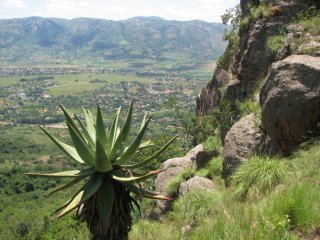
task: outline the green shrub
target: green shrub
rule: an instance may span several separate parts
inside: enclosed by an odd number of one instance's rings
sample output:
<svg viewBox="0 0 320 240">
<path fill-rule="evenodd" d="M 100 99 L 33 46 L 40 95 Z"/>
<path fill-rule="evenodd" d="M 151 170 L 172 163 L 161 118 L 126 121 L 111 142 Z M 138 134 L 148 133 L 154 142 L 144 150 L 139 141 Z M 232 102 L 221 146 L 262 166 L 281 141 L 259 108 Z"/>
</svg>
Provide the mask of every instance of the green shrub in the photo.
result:
<svg viewBox="0 0 320 240">
<path fill-rule="evenodd" d="M 203 143 L 204 147 L 205 150 L 207 151 L 211 151 L 220 149 L 222 146 L 221 139 L 219 137 L 215 136 L 211 136 L 207 138 L 207 140 Z"/>
<path fill-rule="evenodd" d="M 180 222 L 194 220 L 198 218 L 205 217 L 209 216 L 212 209 L 221 203 L 222 198 L 217 192 L 213 190 L 199 189 L 194 189 L 194 190 L 186 193 L 182 196 L 174 203 L 173 208 L 174 220 Z"/>
<path fill-rule="evenodd" d="M 256 117 L 260 118 L 261 116 L 261 107 L 259 103 L 250 99 L 245 100 L 245 101 L 240 103 L 239 105 L 241 113 L 242 118 L 243 117 L 251 113 L 253 113 Z"/>
<path fill-rule="evenodd" d="M 267 39 L 266 47 L 267 53 L 271 56 L 275 56 L 280 50 L 284 45 L 285 34 L 284 33 L 280 33 L 280 34 L 272 36 Z"/>
<path fill-rule="evenodd" d="M 256 156 L 253 156 L 244 163 L 239 166 L 236 171 L 231 178 L 231 183 L 234 189 L 234 196 L 244 199 L 247 195 L 252 196 L 258 196 L 262 194 L 268 193 L 273 190 L 275 186 L 279 183 L 285 172 L 285 162 L 276 158 L 272 158 Z"/>
<path fill-rule="evenodd" d="M 212 158 L 210 162 L 208 163 L 207 168 L 209 172 L 208 175 L 208 177 L 213 178 L 211 177 L 217 176 L 221 177 L 222 176 L 223 164 L 223 157 L 221 156 L 216 157 Z"/>
</svg>

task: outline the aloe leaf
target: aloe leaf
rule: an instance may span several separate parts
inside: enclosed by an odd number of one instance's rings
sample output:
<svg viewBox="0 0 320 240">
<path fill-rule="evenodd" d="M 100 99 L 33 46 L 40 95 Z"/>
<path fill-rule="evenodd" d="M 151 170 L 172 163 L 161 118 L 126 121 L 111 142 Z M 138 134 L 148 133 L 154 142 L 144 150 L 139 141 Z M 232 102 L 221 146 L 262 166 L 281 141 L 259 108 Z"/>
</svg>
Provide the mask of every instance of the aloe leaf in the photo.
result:
<svg viewBox="0 0 320 240">
<path fill-rule="evenodd" d="M 94 168 L 86 168 L 88 169 L 79 170 L 67 171 L 55 173 L 24 173 L 24 175 L 29 176 L 39 177 L 58 178 L 71 178 L 86 177 L 94 173 L 95 172 Z"/>
<path fill-rule="evenodd" d="M 72 126 L 67 122 L 67 124 L 69 131 L 71 137 L 75 147 L 79 155 L 89 166 L 93 166 L 94 164 L 94 153 L 93 151 L 87 143 L 80 137 Z"/>
<path fill-rule="evenodd" d="M 81 158 L 75 148 L 71 146 L 60 141 L 52 135 L 45 129 L 42 127 L 38 125 L 49 137 L 63 152 L 71 158 L 79 163 L 83 164 L 85 163 Z"/>
<path fill-rule="evenodd" d="M 91 137 L 91 136 L 88 131 L 84 124 L 83 123 L 78 116 L 74 114 L 74 116 L 78 123 L 81 128 L 85 138 L 86 138 L 87 141 L 90 145 L 92 149 L 95 149 L 95 145 L 94 141 Z"/>
<path fill-rule="evenodd" d="M 72 199 L 64 209 L 64 210 L 60 212 L 57 218 L 59 218 L 65 215 L 76 208 L 87 200 L 97 192 L 101 186 L 103 182 L 103 175 L 101 174 L 95 174 L 87 183 L 87 184 L 82 187 L 78 193 L 74 195 Z"/>
<path fill-rule="evenodd" d="M 121 155 L 120 159 L 117 160 L 117 164 L 119 165 L 125 162 L 125 161 L 129 161 L 135 156 L 137 151 L 139 147 L 145 132 L 151 119 L 150 117 L 145 123 L 144 127 L 141 129 L 139 133 L 135 139 L 125 152 Z"/>
<path fill-rule="evenodd" d="M 161 149 L 156 152 L 150 157 L 144 160 L 140 163 L 132 165 L 124 165 L 123 167 L 131 169 L 138 168 L 143 166 L 147 164 L 153 160 L 157 157 L 170 146 L 170 144 L 179 136 L 176 136 L 174 137 L 165 144 Z"/>
<path fill-rule="evenodd" d="M 100 143 L 104 146 L 107 146 L 107 138 L 104 125 L 101 111 L 99 107 L 100 106 L 97 106 L 97 110 L 96 125 L 96 138 L 99 139 Z"/>
<path fill-rule="evenodd" d="M 155 144 L 150 140 L 148 140 L 140 144 L 139 149 L 140 150 L 153 146 L 155 146 Z"/>
<path fill-rule="evenodd" d="M 139 196 L 148 198 L 152 199 L 163 200 L 171 200 L 173 199 L 169 196 L 163 195 L 150 191 L 146 190 L 142 188 L 138 187 L 131 183 L 120 183 L 124 186 L 130 191 L 135 194 Z"/>
<path fill-rule="evenodd" d="M 47 196 L 48 197 L 57 192 L 60 191 L 64 190 L 76 184 L 85 178 L 86 177 L 79 177 L 75 179 L 74 179 L 63 185 L 59 186 L 51 191 L 51 192 L 48 193 Z"/>
<path fill-rule="evenodd" d="M 113 170 L 108 173 L 108 174 L 111 178 L 119 182 L 127 182 L 125 183 L 132 182 L 138 182 L 146 179 L 154 175 L 156 175 L 164 171 L 165 170 L 161 170 L 151 171 L 148 173 L 141 176 L 129 176 L 122 172 L 117 170 Z"/>
<path fill-rule="evenodd" d="M 64 114 L 64 115 L 66 119 L 67 124 L 71 125 L 80 137 L 84 140 L 84 138 L 82 134 L 78 128 L 70 115 L 64 107 L 64 106 L 60 104 L 61 105 L 59 105 Z"/>
<path fill-rule="evenodd" d="M 110 157 L 111 159 L 115 159 L 122 153 L 124 146 L 125 143 L 129 135 L 131 124 L 133 108 L 133 101 L 132 101 L 127 114 L 126 118 L 122 127 L 119 135 L 115 141 L 114 145 L 111 151 Z"/>
<path fill-rule="evenodd" d="M 116 137 L 118 127 L 118 123 L 121 110 L 121 107 L 119 107 L 116 113 L 110 129 L 108 137 L 108 141 L 109 151 L 111 150 L 114 144 Z"/>
<path fill-rule="evenodd" d="M 99 140 L 100 139 L 96 139 L 96 150 L 95 165 L 95 169 L 100 172 L 109 172 L 113 168 L 111 163 L 102 145 Z"/>
<path fill-rule="evenodd" d="M 93 117 L 90 111 L 83 108 L 84 113 L 86 122 L 86 124 L 88 132 L 90 135 L 92 139 L 96 139 L 95 133 L 95 129 Z"/>
<path fill-rule="evenodd" d="M 97 193 L 97 205 L 98 209 L 99 217 L 102 222 L 105 229 L 108 229 L 110 224 L 110 220 L 113 208 L 114 198 L 114 186 L 111 179 L 107 178 L 105 178 L 102 185 L 99 189 Z"/>
<path fill-rule="evenodd" d="M 147 112 L 144 116 L 144 117 L 141 123 L 140 130 L 141 132 L 141 130 L 144 126 L 146 122 L 147 118 Z"/>
</svg>

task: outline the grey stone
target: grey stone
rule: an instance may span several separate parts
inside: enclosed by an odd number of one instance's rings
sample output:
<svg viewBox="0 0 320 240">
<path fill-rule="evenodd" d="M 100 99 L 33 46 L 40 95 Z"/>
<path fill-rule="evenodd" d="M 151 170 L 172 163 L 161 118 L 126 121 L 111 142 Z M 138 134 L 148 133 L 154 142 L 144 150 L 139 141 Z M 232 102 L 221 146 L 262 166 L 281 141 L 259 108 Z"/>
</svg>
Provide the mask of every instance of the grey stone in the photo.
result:
<svg viewBox="0 0 320 240">
<path fill-rule="evenodd" d="M 155 191 L 161 194 L 166 194 L 166 187 L 171 180 L 180 173 L 183 169 L 183 167 L 171 167 L 169 168 L 157 175 L 157 177 L 155 183 Z M 162 212 L 164 212 L 168 211 L 171 207 L 171 201 L 159 200 L 158 201 L 157 199 L 156 204 Z"/>
<path fill-rule="evenodd" d="M 206 189 L 210 189 L 214 187 L 213 182 L 210 180 L 209 179 L 197 176 L 194 177 L 180 184 L 179 193 L 180 196 L 186 193 L 191 190 L 193 190 L 197 188 Z"/>
<path fill-rule="evenodd" d="M 260 102 L 262 106 L 262 127 L 271 138 L 273 142 L 277 145 L 283 154 L 289 154 L 301 143 L 314 136 L 320 129 L 316 126 L 320 121 L 320 58 L 306 55 L 292 55 L 284 60 L 274 63 L 265 83 L 260 93 Z"/>
<path fill-rule="evenodd" d="M 232 126 L 225 139 L 224 150 L 223 175 L 226 180 L 234 171 L 237 166 L 241 163 L 249 158 L 255 154 L 274 154 L 276 151 L 270 140 L 270 138 L 265 134 L 261 128 L 259 128 L 260 121 L 254 114 L 250 114 L 245 117 L 241 119 Z"/>
</svg>

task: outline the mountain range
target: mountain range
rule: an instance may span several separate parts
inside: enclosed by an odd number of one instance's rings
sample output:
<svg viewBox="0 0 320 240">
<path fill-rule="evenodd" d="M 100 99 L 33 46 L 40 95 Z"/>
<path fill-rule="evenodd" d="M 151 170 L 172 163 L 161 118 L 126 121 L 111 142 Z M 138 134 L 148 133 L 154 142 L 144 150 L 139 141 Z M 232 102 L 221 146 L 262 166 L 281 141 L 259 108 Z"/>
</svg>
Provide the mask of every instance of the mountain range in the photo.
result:
<svg viewBox="0 0 320 240">
<path fill-rule="evenodd" d="M 222 53 L 226 45 L 223 41 L 224 24 L 216 23 L 209 23 L 197 20 L 193 21 L 170 21 L 157 17 L 137 17 L 125 20 L 117 21 L 87 18 L 78 18 L 70 20 L 54 18 L 30 17 L 28 18 L 4 19 L 0 20 L 0 60 L 5 61 L 29 60 L 36 58 L 66 58 L 83 57 L 88 59 L 98 57 L 105 59 L 130 59 L 142 58 L 163 59 L 180 56 L 201 60 L 214 60 Z"/>
</svg>

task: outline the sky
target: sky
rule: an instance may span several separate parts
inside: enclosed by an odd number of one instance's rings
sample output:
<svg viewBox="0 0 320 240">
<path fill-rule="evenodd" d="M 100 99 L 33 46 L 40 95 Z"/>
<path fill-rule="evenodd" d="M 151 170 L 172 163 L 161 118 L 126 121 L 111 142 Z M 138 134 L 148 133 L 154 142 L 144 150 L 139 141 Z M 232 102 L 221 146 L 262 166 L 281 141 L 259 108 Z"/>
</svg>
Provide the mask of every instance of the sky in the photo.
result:
<svg viewBox="0 0 320 240">
<path fill-rule="evenodd" d="M 70 19 L 80 17 L 99 18 L 111 20 L 122 20 L 138 16 L 157 16 L 169 20 L 202 20 L 208 22 L 221 22 L 220 16 L 224 13 L 226 9 L 233 7 L 240 1 L 238 0 L 152 0 L 0 0 L 0 18 L 5 19 L 27 17 L 33 16 L 50 17 L 54 17 Z"/>
</svg>

